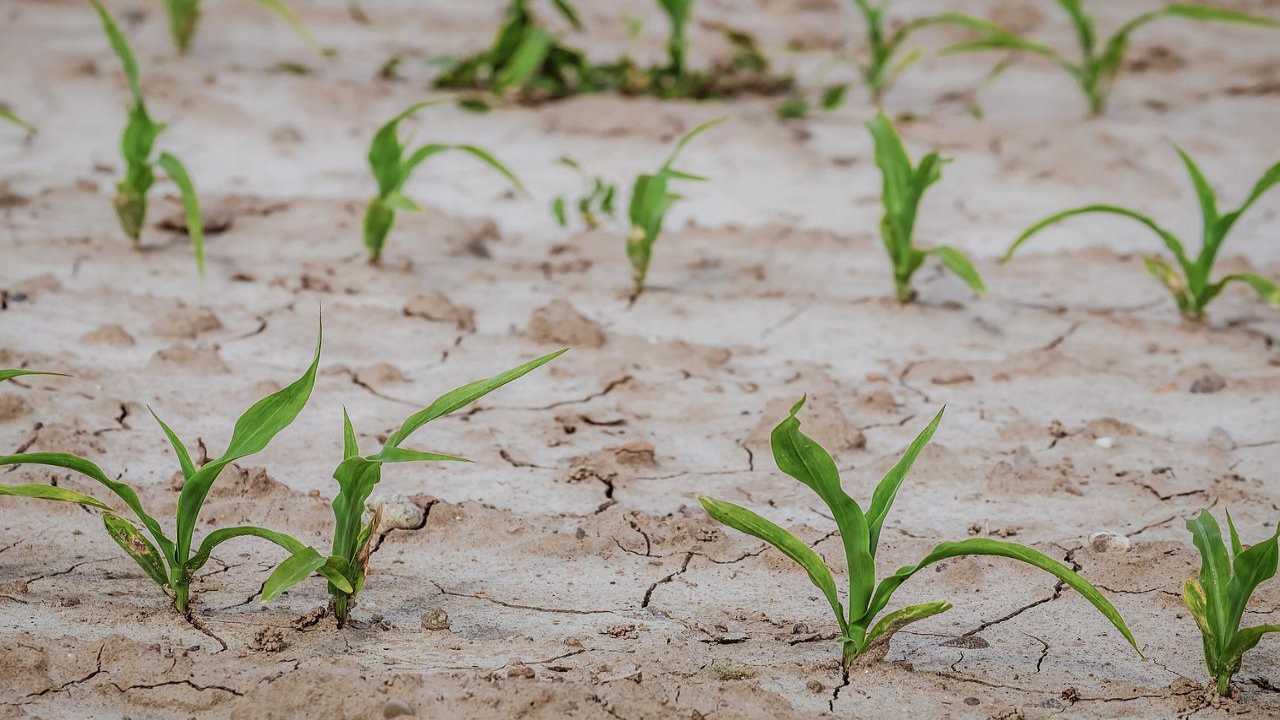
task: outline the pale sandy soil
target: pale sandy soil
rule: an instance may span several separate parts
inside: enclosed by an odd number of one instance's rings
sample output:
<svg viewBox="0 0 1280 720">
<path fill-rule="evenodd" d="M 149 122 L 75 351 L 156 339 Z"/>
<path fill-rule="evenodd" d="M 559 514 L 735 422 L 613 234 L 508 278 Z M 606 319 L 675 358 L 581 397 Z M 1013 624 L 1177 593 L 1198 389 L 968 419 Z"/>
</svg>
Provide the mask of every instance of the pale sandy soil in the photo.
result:
<svg viewBox="0 0 1280 720">
<path fill-rule="evenodd" d="M 79 452 L 133 483 L 160 517 L 172 517 L 176 464 L 145 406 L 217 453 L 241 409 L 302 371 L 324 306 L 324 368 L 308 409 L 268 450 L 224 474 L 203 513 L 208 526 L 247 522 L 277 527 L 326 548 L 344 405 L 368 446 L 441 391 L 567 344 L 571 354 L 425 432 L 419 445 L 473 457 L 473 466 L 395 466 L 377 492 L 409 516 L 383 539 L 353 628 L 293 623 L 326 601 L 322 582 L 306 582 L 269 607 L 254 597 L 279 552 L 251 541 L 223 545 L 198 580 L 197 613 L 216 640 L 185 623 L 86 511 L 48 504 L 0 500 L 0 718 L 382 718 L 411 707 L 419 717 L 642 718 L 923 717 L 969 718 L 1278 716 L 1280 641 L 1266 641 L 1245 660 L 1237 700 L 1206 706 L 1198 636 L 1178 594 L 1197 563 L 1182 521 L 1200 507 L 1229 508 L 1249 539 L 1274 531 L 1280 458 L 1280 315 L 1238 289 L 1225 293 L 1204 326 L 1185 325 L 1138 258 L 1158 245 L 1137 226 L 1098 218 L 1063 226 L 1008 267 L 993 261 L 1023 225 L 1065 205 L 1105 199 L 1145 209 L 1195 239 L 1198 211 L 1169 141 L 1190 149 L 1233 207 L 1276 154 L 1280 45 L 1273 34 L 1166 22 L 1136 36 L 1133 57 L 1162 60 L 1121 78 L 1106 119 L 1082 121 L 1083 98 L 1050 66 L 1026 60 L 981 94 L 987 120 L 975 120 L 948 94 L 978 82 L 992 58 L 925 60 L 887 99 L 915 153 L 937 146 L 954 159 L 925 202 L 918 237 L 970 249 L 992 288 L 982 300 L 931 268 L 920 273 L 921 303 L 897 306 L 877 235 L 879 177 L 862 123 L 871 112 L 861 91 L 845 109 L 801 124 L 778 124 L 766 99 L 702 105 L 597 97 L 475 116 L 445 106 L 422 116 L 415 137 L 485 144 L 510 163 L 534 191 L 522 199 L 460 157 L 432 162 L 409 187 L 430 211 L 400 218 L 381 270 L 362 262 L 358 218 L 372 185 L 362 158 L 368 136 L 389 114 L 430 93 L 427 56 L 475 50 L 488 42 L 501 2 L 365 2 L 373 25 L 353 24 L 342 1 L 296 3 L 336 60 L 319 58 L 249 0 L 211 0 L 192 55 L 174 58 L 156 2 L 112 1 L 137 47 L 154 116 L 173 123 L 159 144 L 186 159 L 210 214 L 231 224 L 209 239 L 209 277 L 197 283 L 184 236 L 155 226 L 178 211 L 173 197 L 156 201 L 142 253 L 129 248 L 110 209 L 125 86 L 93 16 L 78 0 L 9 0 L 0 7 L 0 97 L 42 127 L 34 140 L 1 128 L 0 365 L 59 369 L 76 377 L 30 379 L 0 387 L 0 448 Z M 1007 536 L 1069 561 L 1112 594 L 1150 660 L 1142 662 L 1083 600 L 1034 571 L 999 560 L 955 560 L 903 586 L 897 603 L 950 599 L 956 608 L 897 635 L 885 662 L 842 681 L 826 605 L 785 557 L 707 520 L 695 501 L 703 493 L 745 504 L 792 528 L 836 566 L 843 561 L 817 497 L 773 468 L 766 432 L 807 392 L 806 427 L 832 450 L 859 500 L 943 402 L 948 415 L 889 516 L 881 570 L 916 560 L 936 542 L 980 534 Z M 674 211 L 651 272 L 652 291 L 628 309 L 621 229 L 563 232 L 550 220 L 550 199 L 579 185 L 552 161 L 566 152 L 620 182 L 654 166 L 677 132 L 718 114 L 734 118 L 691 148 L 685 166 L 714 177 Z M 828 48 L 858 48 L 852 10 L 838 0 L 704 0 L 698 14 L 752 29 L 783 70 L 818 73 Z M 1271 196 L 1236 228 L 1223 263 L 1280 276 L 1280 196 Z M 1017 22 L 1050 43 L 1072 40 L 1052 3 L 965 0 L 948 5 Z M 604 59 L 628 41 L 614 2 L 586 3 L 592 53 Z M 632 51 L 657 59 L 663 26 L 645 1 L 623 4 L 650 17 Z M 89 488 L 69 475 L 23 466 L 1 479 Z M 1280 611 L 1280 582 L 1259 591 L 1245 622 Z M 1096 2 L 1108 27 L 1154 2 Z M 397 83 L 372 79 L 393 52 L 409 52 Z M 450 629 L 423 630 L 423 615 L 444 609 Z M 1100 552 L 1089 541 L 1099 531 L 1126 537 Z M 305 77 L 272 70 L 282 60 L 311 66 Z M 1207 376 L 1226 381 L 1216 393 L 1189 392 Z M 719 46 L 698 30 L 697 63 Z M 932 2 L 900 2 L 904 17 L 928 11 Z M 1236 4 L 1280 17 L 1275 1 Z"/>
</svg>

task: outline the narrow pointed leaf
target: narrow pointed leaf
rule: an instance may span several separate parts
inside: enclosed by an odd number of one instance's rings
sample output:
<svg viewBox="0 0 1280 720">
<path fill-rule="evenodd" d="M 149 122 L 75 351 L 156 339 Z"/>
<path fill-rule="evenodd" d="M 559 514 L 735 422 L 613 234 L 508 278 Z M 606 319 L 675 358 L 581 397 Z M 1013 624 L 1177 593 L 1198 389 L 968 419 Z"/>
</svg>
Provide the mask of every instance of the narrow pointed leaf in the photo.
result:
<svg viewBox="0 0 1280 720">
<path fill-rule="evenodd" d="M 305 547 L 299 552 L 292 555 L 280 563 L 274 570 L 263 585 L 261 595 L 261 602 L 267 603 L 289 588 L 306 579 L 319 570 L 326 563 L 326 558 L 313 548 Z"/>
<path fill-rule="evenodd" d="M 430 462 L 452 461 L 457 462 L 472 462 L 465 458 L 457 456 L 396 447 L 394 448 L 387 448 L 367 459 L 371 461 L 387 463 Z"/>
<path fill-rule="evenodd" d="M 142 105 L 143 101 L 140 85 L 138 65 L 135 57 L 127 41 L 112 17 L 99 0 L 90 0 L 98 14 L 109 42 L 122 64 L 135 104 Z"/>
<path fill-rule="evenodd" d="M 1228 588 L 1231 576 L 1230 562 L 1219 525 L 1210 513 L 1203 511 L 1194 518 L 1187 520 L 1186 525 L 1201 556 L 1201 566 L 1199 582 L 1206 599 L 1206 616 L 1217 638 L 1229 638 L 1236 628 L 1229 621 L 1231 603 L 1229 599 Z"/>
<path fill-rule="evenodd" d="M 205 265 L 204 230 L 198 197 L 193 184 L 183 164 L 175 156 L 163 151 L 157 161 L 160 166 L 179 188 L 185 211 L 186 224 L 191 240 L 199 275 L 204 275 Z"/>
<path fill-rule="evenodd" d="M 178 459 L 184 480 L 189 480 L 196 471 L 187 449 L 175 432 L 162 420 L 149 405 L 148 409 L 161 427 Z"/>
<path fill-rule="evenodd" d="M 909 624 L 948 611 L 953 607 L 951 603 L 944 601 L 936 601 L 904 607 L 886 615 L 879 620 L 866 636 L 866 645 L 870 646 L 878 642 L 886 642 L 899 630 Z"/>
<path fill-rule="evenodd" d="M 35 483 L 35 484 L 0 485 L 0 496 L 11 496 L 74 503 L 109 512 L 114 512 L 111 507 L 93 497 L 83 493 L 55 486 Z"/>
<path fill-rule="evenodd" d="M 343 459 L 346 460 L 359 455 L 358 440 L 349 416 L 345 407 L 343 409 Z"/>
<path fill-rule="evenodd" d="M 439 397 L 424 409 L 406 419 L 401 428 L 391 435 L 385 443 L 384 449 L 396 448 L 415 431 L 427 423 L 456 411 L 508 383 L 513 381 L 551 361 L 568 351 L 568 347 L 543 356 L 493 377 L 473 382 L 450 391 Z"/>
<path fill-rule="evenodd" d="M 109 512 L 103 515 L 104 525 L 109 535 L 144 571 L 150 578 L 162 587 L 169 587 L 169 580 L 163 557 L 132 523 Z"/>
<path fill-rule="evenodd" d="M 70 377 L 63 373 L 44 371 L 40 371 L 21 369 L 0 369 L 0 382 L 6 381 L 16 377 L 29 376 L 53 376 Z"/>
<path fill-rule="evenodd" d="M 931 248 L 926 252 L 939 258 L 950 271 L 964 281 L 975 293 L 982 294 L 986 292 L 986 287 L 981 277 L 968 258 L 963 252 L 946 245 Z"/>
<path fill-rule="evenodd" d="M 1096 204 L 1076 208 L 1053 214 L 1036 223 L 1023 232 L 1011 245 L 1002 257 L 1001 262 L 1007 262 L 1012 256 L 1027 240 L 1044 229 L 1074 216 L 1091 213 L 1113 214 L 1136 220 L 1146 226 L 1158 235 L 1167 248 L 1172 252 L 1186 273 L 1191 266 L 1181 242 L 1177 237 L 1157 224 L 1149 217 L 1128 209 L 1110 205 Z"/>
<path fill-rule="evenodd" d="M 703 496 L 699 501 L 710 517 L 723 524 L 767 542 L 797 563 L 806 571 L 812 583 L 821 590 L 836 617 L 842 633 L 846 627 L 843 608 L 839 600 L 834 580 L 820 555 L 793 535 L 770 521 L 747 509 L 737 505 Z"/>
<path fill-rule="evenodd" d="M 932 438 L 945 412 L 945 405 L 935 415 L 931 421 L 915 438 L 899 460 L 883 477 L 875 488 L 871 504 L 866 514 L 866 518 L 869 534 L 869 544 L 872 557 L 875 555 L 882 526 L 901 486 L 919 455 Z"/>
</svg>

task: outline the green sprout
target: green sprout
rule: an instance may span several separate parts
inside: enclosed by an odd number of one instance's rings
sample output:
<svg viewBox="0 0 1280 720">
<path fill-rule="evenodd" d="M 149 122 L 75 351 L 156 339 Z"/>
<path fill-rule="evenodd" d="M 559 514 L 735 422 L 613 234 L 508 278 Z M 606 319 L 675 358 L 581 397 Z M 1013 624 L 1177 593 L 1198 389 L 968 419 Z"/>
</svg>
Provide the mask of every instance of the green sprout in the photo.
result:
<svg viewBox="0 0 1280 720">
<path fill-rule="evenodd" d="M 922 54 L 919 50 L 902 53 L 906 41 L 914 32 L 932 26 L 956 26 L 978 31 L 986 36 L 1004 37 L 1012 35 L 999 25 L 983 19 L 958 13 L 946 12 L 919 18 L 903 24 L 891 32 L 886 29 L 886 14 L 890 0 L 852 0 L 863 16 L 867 35 L 869 58 L 859 67 L 863 78 L 870 90 L 874 101 L 878 104 L 903 71 L 920 59 Z M 843 90 L 839 98 L 832 98 L 830 89 L 824 102 L 834 102 L 837 106 L 843 99 Z M 967 45 L 967 43 L 944 48 L 943 53 L 953 52 Z"/>
<path fill-rule="evenodd" d="M 29 135 L 33 135 L 39 130 L 36 126 L 26 121 L 16 114 L 11 108 L 0 102 L 0 118 L 24 130 Z"/>
<path fill-rule="evenodd" d="M 491 47 L 485 51 L 456 63 L 435 81 L 436 87 L 444 89 L 467 89 L 488 88 L 500 94 L 510 90 L 551 98 L 563 97 L 579 91 L 581 83 L 591 82 L 592 68 L 583 52 L 563 45 L 548 31 L 540 25 L 536 16 L 529 7 L 529 0 L 512 0 L 506 12 L 506 17 Z M 553 0 L 552 5 L 574 30 L 582 30 L 583 26 L 575 9 L 567 0 Z"/>
<path fill-rule="evenodd" d="M 1280 624 L 1266 624 L 1240 629 L 1243 614 L 1254 589 L 1277 574 L 1277 545 L 1280 529 L 1263 542 L 1244 548 L 1229 513 L 1227 518 L 1232 550 L 1228 556 L 1219 525 L 1209 511 L 1202 512 L 1186 523 L 1201 558 L 1200 577 L 1187 579 L 1184 587 L 1183 597 L 1202 635 L 1205 663 L 1220 695 L 1229 695 L 1231 678 L 1240 670 L 1243 655 L 1256 646 L 1264 634 L 1280 631 Z"/>
<path fill-rule="evenodd" d="M 17 377 L 30 376 L 58 376 L 67 377 L 62 373 L 46 371 L 39 371 L 23 369 L 0 369 L 0 382 L 10 380 Z"/>
<path fill-rule="evenodd" d="M 937 153 L 930 152 L 914 167 L 893 125 L 883 114 L 879 114 L 867 124 L 875 143 L 875 160 L 883 176 L 882 202 L 884 213 L 881 223 L 882 240 L 893 265 L 893 272 L 898 301 L 905 303 L 911 302 L 916 294 L 911 285 L 911 279 L 929 254 L 936 256 L 945 267 L 960 278 L 979 294 L 985 292 L 985 284 L 963 251 L 942 244 L 923 251 L 913 244 L 913 235 L 917 211 L 925 190 L 940 179 L 943 160 Z"/>
<path fill-rule="evenodd" d="M 719 118 L 698 125 L 682 137 L 666 160 L 656 173 L 639 175 L 634 182 L 629 205 L 630 230 L 626 240 L 626 253 L 632 267 L 633 289 L 631 300 L 635 301 L 642 292 L 652 256 L 653 246 L 661 233 L 667 211 L 681 196 L 670 191 L 669 184 L 672 180 L 705 181 L 706 177 L 683 172 L 674 168 L 673 164 L 684 147 L 697 136 L 722 122 L 726 118 Z"/>
<path fill-rule="evenodd" d="M 1215 192 L 1194 161 L 1180 148 L 1175 148 L 1184 163 L 1199 200 L 1203 224 L 1201 250 L 1194 259 L 1189 257 L 1181 240 L 1149 217 L 1127 208 L 1104 204 L 1094 204 L 1063 211 L 1049 216 L 1031 226 L 1018 237 L 1005 253 L 1002 262 L 1006 262 L 1023 243 L 1043 229 L 1073 216 L 1089 213 L 1101 213 L 1118 215 L 1135 220 L 1153 231 L 1178 262 L 1176 268 L 1160 257 L 1149 256 L 1144 259 L 1147 270 L 1161 282 L 1172 294 L 1183 316 L 1189 320 L 1203 320 L 1206 307 L 1229 283 L 1240 282 L 1252 287 L 1264 301 L 1280 307 L 1280 286 L 1265 277 L 1251 273 L 1228 274 L 1214 283 L 1211 278 L 1214 263 L 1225 239 L 1242 215 L 1270 189 L 1280 183 L 1280 162 L 1264 172 L 1242 205 L 1235 210 L 1224 214 L 1219 214 Z"/>
<path fill-rule="evenodd" d="M 401 444 L 425 424 L 456 411 L 562 355 L 568 349 L 562 349 L 490 378 L 470 383 L 445 393 L 425 408 L 407 418 L 396 432 L 389 436 L 378 453 L 360 456 L 356 433 L 345 409 L 343 416 L 343 461 L 333 473 L 340 489 L 332 503 L 335 519 L 332 553 L 327 565 L 338 570 L 340 582 L 330 576 L 329 588 L 332 598 L 332 610 L 339 628 L 345 625 L 349 612 L 365 585 L 369 559 L 376 545 L 373 541 L 379 530 L 380 514 L 373 509 L 369 522 L 364 521 L 369 496 L 381 478 L 382 466 L 387 463 L 468 461 L 456 456 L 404 448 Z M 306 575 L 292 575 L 290 582 L 277 584 L 263 591 L 262 600 L 268 601 L 291 585 L 304 579 Z"/>
<path fill-rule="evenodd" d="M 207 561 L 216 546 L 237 537 L 255 536 L 282 546 L 289 554 L 264 585 L 264 594 L 274 594 L 277 585 L 291 583 L 318 571 L 339 587 L 350 587 L 343 575 L 326 566 L 326 558 L 289 535 L 254 526 L 220 528 L 206 535 L 193 554 L 194 537 L 202 507 L 215 481 L 228 464 L 264 450 L 270 441 L 293 421 L 306 404 L 314 384 L 320 356 L 320 339 L 308 370 L 289 386 L 256 402 L 237 419 L 227 451 L 197 469 L 186 448 L 173 430 L 151 411 L 176 454 L 184 480 L 176 511 L 176 541 L 167 536 L 157 520 L 145 511 L 135 490 L 129 484 L 111 479 L 97 464 L 75 455 L 55 452 L 39 452 L 0 456 L 0 466 L 31 464 L 58 467 L 77 472 L 103 485 L 123 501 L 150 536 L 150 541 L 137 525 L 108 504 L 91 495 L 53 485 L 42 484 L 0 485 L 0 496 L 13 496 L 74 503 L 101 511 L 105 528 L 113 540 L 171 597 L 175 610 L 184 616 L 190 616 L 190 580 Z M 3 373 L 30 373 L 8 370 Z"/>
<path fill-rule="evenodd" d="M 180 54 L 187 54 L 200 17 L 201 0 L 164 0 L 168 13 L 170 33 Z M 309 45 L 314 48 L 319 47 L 313 35 L 292 10 L 281 0 L 257 0 L 261 5 L 281 18 Z"/>
<path fill-rule="evenodd" d="M 670 26 L 670 30 L 667 47 L 668 53 L 668 71 L 677 78 L 683 77 L 685 73 L 687 46 L 687 27 L 692 14 L 693 0 L 659 0 L 659 4 L 667 14 Z"/>
<path fill-rule="evenodd" d="M 1057 0 L 1059 4 L 1068 15 L 1075 29 L 1080 51 L 1080 61 L 1073 62 L 1048 46 L 1021 37 L 998 27 L 983 38 L 949 48 L 946 52 L 965 52 L 987 50 L 1005 50 L 1030 53 L 1044 57 L 1055 63 L 1075 79 L 1087 98 L 1090 115 L 1100 115 L 1105 109 L 1107 99 L 1124 62 L 1131 34 L 1144 25 L 1165 18 L 1178 18 L 1203 22 L 1219 22 L 1280 28 L 1280 21 L 1250 15 L 1228 9 L 1196 4 L 1170 4 L 1160 9 L 1144 13 L 1125 23 L 1100 45 L 1097 37 L 1094 18 L 1085 12 L 1082 0 Z"/>
<path fill-rule="evenodd" d="M 427 143 L 405 157 L 406 149 L 398 138 L 399 123 L 424 108 L 440 101 L 425 101 L 414 104 L 383 125 L 374 136 L 369 149 L 368 158 L 372 173 L 378 185 L 378 194 L 369 203 L 363 220 L 363 236 L 371 264 L 379 263 L 387 236 L 394 223 L 396 211 L 420 211 L 420 206 L 403 193 L 404 186 L 416 168 L 428 158 L 449 150 L 459 150 L 471 155 L 501 173 L 520 191 L 524 192 L 523 186 L 511 171 L 486 150 L 474 145 Z"/>
<path fill-rule="evenodd" d="M 1092 585 L 1063 564 L 1031 548 L 1013 543 L 981 538 L 939 544 L 917 564 L 903 566 L 876 584 L 875 556 L 884 520 L 911 466 L 934 433 L 942 417 L 941 410 L 878 484 L 866 513 L 842 488 L 839 472 L 832 458 L 819 444 L 802 433 L 796 415 L 806 401 L 802 398 L 771 434 L 772 453 L 780 470 L 810 487 L 826 503 L 838 527 L 846 559 L 849 582 L 846 614 L 831 572 L 820 555 L 789 532 L 744 507 L 702 496 L 699 500 L 708 514 L 719 522 L 771 544 L 801 566 L 827 599 L 839 626 L 845 672 L 856 659 L 883 657 L 893 634 L 906 625 L 949 610 L 953 606 L 944 600 L 904 607 L 876 620 L 899 586 L 921 570 L 945 559 L 966 556 L 1000 556 L 1023 562 L 1047 572 L 1082 595 L 1117 628 L 1136 651 L 1137 644 L 1117 609 Z"/>
<path fill-rule="evenodd" d="M 178 158 L 167 152 L 161 152 L 156 161 L 151 159 L 155 141 L 166 125 L 152 120 L 147 110 L 140 86 L 138 63 L 127 41 L 109 13 L 98 0 L 91 0 L 99 15 L 108 40 L 122 63 L 132 96 L 128 122 L 123 132 L 120 147 L 126 166 L 125 176 L 118 183 L 114 206 L 122 228 L 137 248 L 147 212 L 147 195 L 155 180 L 154 167 L 158 165 L 179 188 L 185 212 L 187 229 L 192 242 L 198 272 L 203 276 L 205 264 L 203 229 L 198 197 L 186 168 Z"/>
<path fill-rule="evenodd" d="M 583 178 L 587 187 L 574 203 L 577 210 L 583 221 L 589 229 L 593 230 L 599 227 L 602 222 L 601 216 L 612 218 L 615 212 L 616 185 L 599 176 L 588 176 L 579 163 L 569 156 L 561 156 L 557 163 L 573 170 Z M 560 227 L 567 227 L 569 220 L 568 204 L 564 195 L 555 197 L 552 206 L 552 213 Z"/>
</svg>

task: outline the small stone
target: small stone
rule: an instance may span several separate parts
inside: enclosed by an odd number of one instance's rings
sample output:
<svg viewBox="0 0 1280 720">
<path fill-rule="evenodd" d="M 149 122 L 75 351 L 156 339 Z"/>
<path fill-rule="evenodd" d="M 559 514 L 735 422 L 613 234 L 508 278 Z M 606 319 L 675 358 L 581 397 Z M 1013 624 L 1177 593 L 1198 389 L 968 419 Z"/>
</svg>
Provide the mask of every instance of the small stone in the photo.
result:
<svg viewBox="0 0 1280 720">
<path fill-rule="evenodd" d="M 414 530 L 422 528 L 425 521 L 425 510 L 406 496 L 400 495 L 394 495 L 375 499 L 369 503 L 370 507 L 381 506 L 381 515 L 379 530 L 383 532 L 396 529 L 405 530 Z M 369 522 L 367 517 L 364 522 Z"/>
<path fill-rule="evenodd" d="M 964 699 L 964 703 L 969 706 L 976 706 L 980 704 L 980 700 L 976 697 L 971 696 Z"/>
<path fill-rule="evenodd" d="M 1099 447 L 1105 449 L 1111 449 L 1114 445 L 1114 439 L 1109 436 L 1095 438 L 1095 444 Z"/>
<path fill-rule="evenodd" d="M 575 531 L 575 538 L 578 540 L 584 540 L 587 536 L 587 532 L 582 527 L 578 527 Z"/>
<path fill-rule="evenodd" d="M 414 708 L 406 702 L 399 700 L 389 700 L 384 704 L 383 711 L 383 717 L 386 719 L 416 716 L 416 712 Z"/>
<path fill-rule="evenodd" d="M 424 630 L 431 631 L 441 631 L 450 629 L 450 621 L 447 613 L 443 608 L 437 607 L 430 607 L 421 615 L 421 625 Z"/>
<path fill-rule="evenodd" d="M 535 671 L 530 667 L 521 662 L 517 662 L 510 667 L 507 672 L 507 676 L 511 678 L 519 678 L 532 679 L 536 677 Z"/>
<path fill-rule="evenodd" d="M 259 652 L 274 653 L 282 651 L 286 646 L 283 634 L 280 630 L 270 627 L 264 627 L 257 632 L 251 643 L 251 649 Z"/>
<path fill-rule="evenodd" d="M 1106 553 L 1110 552 L 1121 553 L 1127 552 L 1130 548 L 1132 544 L 1130 539 L 1122 535 L 1106 531 L 1100 531 L 1092 534 L 1089 538 L 1089 545 L 1092 551 L 1098 553 Z"/>
<path fill-rule="evenodd" d="M 1194 380 L 1190 388 L 1190 392 L 1196 394 L 1210 394 L 1218 392 L 1226 388 L 1227 383 L 1225 378 L 1216 372 L 1209 371 Z"/>
<path fill-rule="evenodd" d="M 793 625 L 792 634 L 799 635 L 806 635 L 810 633 L 811 629 L 806 623 L 801 622 Z"/>
<path fill-rule="evenodd" d="M 822 694 L 825 690 L 825 686 L 819 680 L 813 679 L 815 680 L 809 680 L 806 684 L 806 688 L 811 692 L 815 694 Z"/>
</svg>

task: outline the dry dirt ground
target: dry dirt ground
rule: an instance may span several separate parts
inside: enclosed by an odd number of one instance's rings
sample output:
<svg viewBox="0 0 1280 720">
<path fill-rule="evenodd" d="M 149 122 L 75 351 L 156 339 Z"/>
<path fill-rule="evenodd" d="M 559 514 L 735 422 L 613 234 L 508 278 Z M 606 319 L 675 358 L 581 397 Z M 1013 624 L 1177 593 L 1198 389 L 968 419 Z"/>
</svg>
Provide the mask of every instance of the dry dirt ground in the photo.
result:
<svg viewBox="0 0 1280 720">
<path fill-rule="evenodd" d="M 205 635 L 184 621 L 84 510 L 43 503 L 0 500 L 0 718 L 484 718 L 1073 717 L 1278 716 L 1280 641 L 1266 641 L 1245 660 L 1236 701 L 1206 700 L 1198 636 L 1178 594 L 1197 563 L 1182 522 L 1200 507 L 1229 508 L 1248 539 L 1275 531 L 1280 457 L 1280 314 L 1234 288 L 1212 306 L 1210 323 L 1186 325 L 1138 259 L 1159 245 L 1136 224 L 1086 219 L 1062 227 L 1007 267 L 993 261 L 1023 225 L 1063 206 L 1104 199 L 1143 208 L 1195 239 L 1198 212 L 1170 140 L 1193 152 L 1233 206 L 1275 156 L 1280 44 L 1262 31 L 1162 23 L 1141 32 L 1107 118 L 1083 121 L 1083 99 L 1052 66 L 1025 60 L 980 95 L 987 119 L 972 118 L 956 95 L 980 81 L 992 58 L 926 59 L 887 98 L 914 153 L 938 146 L 953 160 L 925 202 L 918 237 L 970 249 L 992 288 L 982 300 L 932 268 L 920 273 L 921 303 L 898 306 L 877 234 L 879 180 L 862 123 L 871 112 L 861 90 L 840 112 L 782 125 L 765 99 L 703 105 L 601 96 L 477 115 L 437 107 L 412 124 L 417 137 L 488 145 L 524 176 L 533 197 L 517 197 L 462 157 L 430 163 L 409 188 L 430 210 L 400 219 L 380 270 L 362 261 L 358 219 L 372 186 L 363 158 L 367 138 L 386 117 L 429 92 L 430 58 L 487 44 L 501 4 L 368 0 L 363 26 L 336 0 L 295 3 L 335 59 L 320 58 L 250 0 L 211 0 L 191 56 L 174 57 L 158 2 L 111 1 L 138 51 L 154 116 L 172 123 L 159 144 L 186 159 L 211 218 L 209 277 L 196 281 L 185 236 L 164 228 L 178 217 L 173 185 L 162 181 L 140 252 L 120 235 L 110 205 L 125 85 L 92 13 L 78 0 L 7 0 L 0 8 L 0 98 L 42 127 L 34 139 L 1 128 L 0 365 L 57 369 L 75 377 L 26 379 L 0 387 L 0 448 L 80 452 L 136 485 L 155 514 L 172 517 L 176 463 L 145 407 L 151 405 L 189 441 L 220 451 L 240 410 L 304 369 L 324 306 L 323 369 L 308 409 L 263 453 L 224 473 L 201 518 L 209 526 L 252 522 L 286 530 L 326 548 L 344 405 L 368 446 L 441 391 L 567 344 L 573 353 L 424 432 L 419 445 L 473 457 L 474 465 L 395 466 L 377 492 L 397 513 L 399 528 L 384 532 L 353 628 L 297 620 L 325 603 L 323 583 L 310 580 L 267 607 L 255 598 L 279 551 L 252 540 L 223 545 L 194 585 Z M 792 528 L 837 567 L 843 560 L 819 500 L 772 465 L 767 432 L 807 392 L 804 425 L 836 455 L 851 493 L 859 500 L 942 403 L 948 415 L 889 516 L 881 570 L 916 560 L 936 542 L 978 535 L 1013 538 L 1071 562 L 1112 595 L 1150 658 L 1143 662 L 1077 594 L 1056 591 L 1050 577 L 996 558 L 954 560 L 902 587 L 898 603 L 951 599 L 956 608 L 897 635 L 884 662 L 842 680 L 826 604 L 781 554 L 708 521 L 695 501 L 701 493 L 743 503 Z M 717 114 L 733 118 L 690 148 L 685 165 L 715 180 L 688 190 L 656 252 L 651 291 L 629 308 L 621 229 L 561 231 L 548 213 L 551 197 L 580 187 L 554 160 L 567 153 L 619 182 L 654 167 L 676 133 Z M 753 30 L 781 69 L 833 80 L 850 72 L 825 58 L 858 48 L 852 9 L 837 0 L 703 0 L 697 13 Z M 647 1 L 584 3 L 592 53 L 606 59 L 618 46 L 657 60 L 663 28 Z M 1223 263 L 1280 276 L 1279 198 L 1273 196 L 1236 228 Z M 1066 48 L 1072 35 L 1053 3 L 963 0 L 954 7 L 999 18 Z M 0 473 L 3 481 L 89 485 L 64 473 L 23 466 Z M 1259 591 L 1245 618 L 1253 625 L 1280 611 L 1280 582 Z M 1094 2 L 1107 28 L 1156 2 Z M 621 17 L 629 11 L 649 17 L 641 37 L 629 41 Z M 699 27 L 694 61 L 707 62 L 720 46 Z M 401 52 L 400 80 L 375 80 L 379 65 Z M 920 1 L 894 5 L 907 17 L 931 9 Z M 1235 5 L 1280 16 L 1275 1 Z M 309 75 L 280 71 L 282 61 L 306 65 Z"/>
</svg>

